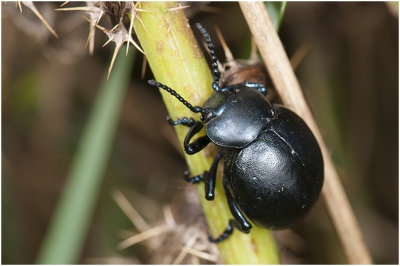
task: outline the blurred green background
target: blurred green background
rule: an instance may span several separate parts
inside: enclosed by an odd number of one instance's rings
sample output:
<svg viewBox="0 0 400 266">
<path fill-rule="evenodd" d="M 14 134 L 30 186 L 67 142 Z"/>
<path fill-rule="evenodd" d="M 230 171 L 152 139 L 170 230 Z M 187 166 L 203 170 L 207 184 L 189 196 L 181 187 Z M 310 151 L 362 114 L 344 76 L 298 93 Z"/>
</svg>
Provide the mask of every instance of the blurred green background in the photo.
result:
<svg viewBox="0 0 400 266">
<path fill-rule="evenodd" d="M 279 34 L 289 57 L 300 58 L 296 73 L 333 158 L 375 263 L 398 263 L 398 26 L 398 3 L 364 3 L 354 2 L 306 3 L 288 2 Z M 57 32 L 60 38 L 54 38 L 26 6 L 21 14 L 14 3 L 2 2 L 2 264 L 30 264 L 35 262 L 57 202 L 63 189 L 80 140 L 109 65 L 114 44 L 101 48 L 107 39 L 104 33 L 96 31 L 94 56 L 90 56 L 84 47 L 89 29 L 88 23 L 82 18 L 84 12 L 54 12 L 60 3 L 36 3 L 36 6 Z M 150 70 L 146 71 L 145 78 L 141 78 L 143 55 L 136 55 L 116 123 L 117 127 L 107 162 L 100 166 L 105 168 L 97 200 L 78 263 L 171 263 L 179 254 L 184 235 L 194 226 L 204 235 L 208 233 L 195 190 L 183 181 L 182 172 L 186 169 L 184 159 L 177 150 L 177 145 L 173 130 L 165 121 L 166 111 L 157 90 L 147 85 L 146 80 L 152 77 Z M 288 230 L 275 232 L 283 263 L 346 263 L 340 244 L 321 200 L 306 218 Z M 220 61 L 224 61 L 224 55 L 213 26 L 218 26 L 236 58 L 247 50 L 249 31 L 237 3 L 232 2 L 216 3 L 189 3 L 190 8 L 185 9 L 191 23 L 202 22 L 214 41 Z M 153 239 L 154 245 L 140 243 L 121 251 L 116 246 L 127 236 L 138 233 L 111 195 L 116 191 L 121 191 L 149 225 L 154 226 L 164 222 L 163 206 L 169 205 L 178 225 L 185 225 L 170 233 L 169 240 L 159 236 Z M 197 260 L 186 255 L 185 263 L 213 263 L 206 260 Z M 100 24 L 111 29 L 110 21 L 104 16 Z M 85 3 L 69 3 L 66 7 L 81 6 Z"/>
</svg>

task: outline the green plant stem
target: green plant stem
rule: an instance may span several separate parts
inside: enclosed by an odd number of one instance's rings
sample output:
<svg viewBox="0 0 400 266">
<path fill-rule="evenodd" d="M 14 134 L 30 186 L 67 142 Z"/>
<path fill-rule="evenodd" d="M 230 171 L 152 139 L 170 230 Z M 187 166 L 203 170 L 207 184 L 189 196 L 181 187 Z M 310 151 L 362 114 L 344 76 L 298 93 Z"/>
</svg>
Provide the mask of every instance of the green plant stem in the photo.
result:
<svg viewBox="0 0 400 266">
<path fill-rule="evenodd" d="M 77 264 L 92 216 L 109 154 L 117 124 L 119 111 L 129 76 L 135 52 L 131 52 L 127 57 L 123 51 L 118 56 L 113 74 L 107 82 L 105 77 L 95 102 L 79 144 L 77 153 L 73 161 L 69 175 L 66 182 L 64 190 L 58 203 L 48 231 L 41 248 L 37 262 L 39 264 Z"/>
<path fill-rule="evenodd" d="M 180 6 L 175 2 L 143 2 L 141 8 L 149 11 L 138 14 L 146 27 L 147 32 L 139 22 L 135 21 L 134 27 L 156 80 L 174 89 L 184 98 L 193 105 L 201 105 L 213 93 L 211 89 L 212 77 L 208 66 L 194 37 L 187 20 L 182 10 L 172 9 Z M 244 234 L 235 230 L 230 238 L 218 244 L 222 262 L 226 264 L 273 264 L 280 263 L 276 245 L 270 231 L 254 226 L 250 234 Z M 231 216 L 221 182 L 221 172 L 219 172 L 214 201 L 206 201 L 204 197 L 204 184 L 197 185 L 202 204 L 211 233 L 215 237 L 221 234 L 225 229 Z M 192 175 L 197 175 L 209 169 L 216 154 L 216 146 L 210 145 L 206 149 L 194 155 L 184 155 Z M 166 92 L 161 91 L 164 102 L 172 119 L 179 117 L 195 117 L 199 121 L 198 115 L 193 114 L 181 103 Z M 182 143 L 188 129 L 182 126 L 175 127 L 180 143 Z M 204 134 L 203 130 L 200 134 Z"/>
</svg>

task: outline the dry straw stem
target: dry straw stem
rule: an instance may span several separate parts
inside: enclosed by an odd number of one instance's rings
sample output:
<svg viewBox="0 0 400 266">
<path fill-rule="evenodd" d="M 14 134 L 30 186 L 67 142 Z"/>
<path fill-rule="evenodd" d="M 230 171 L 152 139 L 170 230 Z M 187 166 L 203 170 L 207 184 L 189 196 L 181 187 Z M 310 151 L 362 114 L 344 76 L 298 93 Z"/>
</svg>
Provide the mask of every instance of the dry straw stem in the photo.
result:
<svg viewBox="0 0 400 266">
<path fill-rule="evenodd" d="M 291 67 L 287 56 L 267 12 L 266 8 L 262 2 L 240 2 L 240 5 L 264 61 L 267 67 L 272 80 L 285 105 L 294 110 L 304 119 L 311 129 L 319 142 L 322 152 L 325 164 L 325 183 L 322 192 L 323 197 L 329 213 L 340 239 L 349 263 L 356 264 L 371 264 L 372 260 L 364 241 L 363 237 L 341 183 L 336 170 L 310 110 L 306 102 L 299 84 Z"/>
<path fill-rule="evenodd" d="M 178 3 L 174 2 L 142 2 L 141 8 L 151 12 L 142 12 L 138 15 L 143 20 L 143 25 L 135 20 L 134 28 L 156 80 L 172 88 L 193 105 L 201 105 L 212 93 L 211 87 L 212 79 L 209 67 L 193 34 L 186 18 Z M 280 262 L 276 246 L 270 231 L 255 227 L 250 234 L 244 234 L 237 231 L 227 240 L 218 245 L 222 262 L 226 264 L 275 264 Z M 231 216 L 225 197 L 221 182 L 221 173 L 219 173 L 214 201 L 205 201 L 204 196 L 204 185 L 200 183 L 197 187 L 212 236 L 216 237 L 224 231 Z M 197 175 L 209 169 L 216 154 L 215 145 L 209 145 L 206 149 L 194 155 L 185 155 L 191 174 Z M 164 102 L 173 120 L 179 117 L 194 117 L 199 120 L 198 116 L 189 111 L 185 106 L 172 96 L 165 92 L 161 91 Z M 182 126 L 175 127 L 180 142 L 181 144 L 189 128 Z M 200 135 L 205 133 L 201 131 Z"/>
</svg>

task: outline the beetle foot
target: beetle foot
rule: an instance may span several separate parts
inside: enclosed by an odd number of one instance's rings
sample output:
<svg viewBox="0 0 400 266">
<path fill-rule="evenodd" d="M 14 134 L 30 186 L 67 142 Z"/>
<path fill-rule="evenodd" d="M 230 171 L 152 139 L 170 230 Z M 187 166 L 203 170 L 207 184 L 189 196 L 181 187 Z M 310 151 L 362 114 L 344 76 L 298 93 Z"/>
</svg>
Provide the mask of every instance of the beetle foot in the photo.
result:
<svg viewBox="0 0 400 266">
<path fill-rule="evenodd" d="M 222 233 L 219 237 L 215 238 L 214 238 L 211 236 L 208 237 L 209 241 L 214 243 L 218 243 L 224 240 L 230 236 L 233 232 L 233 227 L 230 225 L 228 225 L 223 234 Z"/>
<path fill-rule="evenodd" d="M 204 182 L 205 180 L 205 176 L 209 175 L 207 171 L 200 175 L 191 177 L 190 174 L 189 170 L 186 170 L 184 173 L 184 177 L 185 181 L 186 181 L 192 184 L 196 184 L 202 181 Z"/>
<path fill-rule="evenodd" d="M 189 118 L 185 117 L 179 118 L 175 121 L 170 118 L 170 116 L 167 116 L 167 119 L 168 123 L 174 126 L 179 125 L 183 125 L 189 127 L 194 126 L 192 125 L 196 122 L 195 121 L 193 118 Z"/>
</svg>

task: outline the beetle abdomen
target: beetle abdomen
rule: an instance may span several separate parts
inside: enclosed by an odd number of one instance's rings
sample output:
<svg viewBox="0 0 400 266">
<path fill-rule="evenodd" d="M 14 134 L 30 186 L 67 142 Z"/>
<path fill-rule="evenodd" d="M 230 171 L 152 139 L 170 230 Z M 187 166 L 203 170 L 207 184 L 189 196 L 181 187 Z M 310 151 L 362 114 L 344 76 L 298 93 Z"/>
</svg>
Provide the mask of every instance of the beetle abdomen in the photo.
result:
<svg viewBox="0 0 400 266">
<path fill-rule="evenodd" d="M 304 215 L 318 198 L 323 182 L 323 167 L 322 156 L 315 138 L 304 122 L 294 113 L 283 107 L 277 107 L 279 119 L 273 120 L 268 125 L 253 142 L 238 152 L 234 163 L 230 165 L 230 174 L 231 186 L 234 192 L 235 198 L 244 213 L 255 223 L 273 229 L 286 227 Z"/>
</svg>

